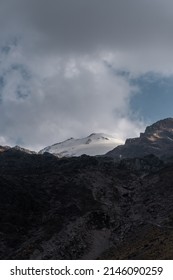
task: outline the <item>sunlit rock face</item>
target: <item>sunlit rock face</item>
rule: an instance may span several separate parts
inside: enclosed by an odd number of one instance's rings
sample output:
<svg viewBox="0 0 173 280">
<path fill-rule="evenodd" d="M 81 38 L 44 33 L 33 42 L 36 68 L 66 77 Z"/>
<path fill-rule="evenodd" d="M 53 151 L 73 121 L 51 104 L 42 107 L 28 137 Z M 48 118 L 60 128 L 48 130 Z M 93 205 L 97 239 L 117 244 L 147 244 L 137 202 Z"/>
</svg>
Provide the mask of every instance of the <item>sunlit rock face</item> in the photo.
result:
<svg viewBox="0 0 173 280">
<path fill-rule="evenodd" d="M 144 133 L 141 133 L 139 138 L 138 138 L 127 139 L 124 145 L 119 146 L 114 149 L 106 154 L 108 156 L 115 158 L 132 158 L 138 156 L 144 156 L 149 154 L 153 154 L 161 158 L 168 158 L 172 156 L 173 156 L 173 118 L 166 118 L 168 119 L 161 120 L 147 127 Z"/>
</svg>

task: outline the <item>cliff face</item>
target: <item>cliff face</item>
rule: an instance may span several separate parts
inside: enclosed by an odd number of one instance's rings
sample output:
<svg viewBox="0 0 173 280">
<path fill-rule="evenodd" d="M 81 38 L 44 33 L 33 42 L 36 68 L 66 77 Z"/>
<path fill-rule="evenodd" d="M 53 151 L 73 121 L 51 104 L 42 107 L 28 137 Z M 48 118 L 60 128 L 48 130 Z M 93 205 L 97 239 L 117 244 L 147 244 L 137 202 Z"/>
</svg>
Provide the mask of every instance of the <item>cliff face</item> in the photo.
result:
<svg viewBox="0 0 173 280">
<path fill-rule="evenodd" d="M 139 138 L 126 139 L 125 145 L 123 145 L 119 146 L 106 154 L 106 155 L 117 159 L 122 158 L 126 158 L 141 157 L 146 155 L 153 154 L 161 158 L 168 158 L 172 156 L 173 156 L 173 118 L 169 118 L 157 122 L 152 125 L 147 127 L 144 133 L 141 133 Z"/>
<path fill-rule="evenodd" d="M 154 252 L 163 239 L 157 235 L 158 242 L 152 241 L 150 232 L 156 227 L 156 232 L 162 229 L 163 231 L 172 226 L 173 200 L 173 180 L 172 176 L 173 166 L 167 166 L 157 158 L 153 156 L 122 161 L 118 163 L 109 158 L 83 156 L 76 158 L 59 159 L 49 154 L 41 155 L 31 154 L 18 150 L 11 149 L 0 154 L 0 218 L 0 259 L 87 259 L 106 258 L 107 254 L 117 258 L 118 249 L 123 248 L 118 258 L 141 258 L 136 251 L 135 257 L 128 248 L 131 241 L 136 235 L 140 241 L 144 239 L 143 233 L 147 231 L 148 236 L 141 244 L 147 259 L 147 250 L 145 246 L 148 239 Z M 158 254 L 156 258 L 172 257 L 171 248 L 168 255 Z M 167 241 L 161 246 L 167 246 L 171 239 Z"/>
</svg>

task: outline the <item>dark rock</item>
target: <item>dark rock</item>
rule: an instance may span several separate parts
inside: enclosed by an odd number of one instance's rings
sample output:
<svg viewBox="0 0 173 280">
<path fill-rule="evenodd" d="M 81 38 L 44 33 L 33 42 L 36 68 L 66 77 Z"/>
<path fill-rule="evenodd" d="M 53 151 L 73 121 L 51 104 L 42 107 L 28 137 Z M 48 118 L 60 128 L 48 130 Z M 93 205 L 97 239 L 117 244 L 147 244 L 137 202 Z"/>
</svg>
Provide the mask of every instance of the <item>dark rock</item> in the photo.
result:
<svg viewBox="0 0 173 280">
<path fill-rule="evenodd" d="M 171 160 L 171 149 L 169 163 L 161 159 L 171 146 L 172 118 L 157 123 L 147 129 L 138 139 L 128 140 L 124 146 L 117 147 L 116 153 L 124 153 L 124 158 L 118 160 L 110 157 L 92 157 L 85 155 L 79 157 L 65 158 L 60 159 L 48 153 L 43 154 L 34 154 L 22 149 L 14 148 L 2 148 L 0 155 L 0 259 L 85 259 L 172 259 L 173 225 L 173 164 Z M 150 154 L 149 151 L 153 150 L 156 145 L 159 152 Z M 150 141 L 152 136 L 156 140 Z M 141 156 L 131 157 L 136 154 Z M 125 158 L 128 154 L 130 158 Z"/>
<path fill-rule="evenodd" d="M 141 133 L 139 138 L 137 138 L 127 139 L 124 145 L 119 146 L 114 149 L 106 154 L 106 156 L 112 157 L 118 160 L 121 159 L 126 158 L 143 157 L 147 155 L 152 154 L 156 156 L 165 160 L 169 157 L 173 156 L 173 118 L 168 118 L 157 122 L 152 125 L 147 127 L 144 133 Z"/>
</svg>

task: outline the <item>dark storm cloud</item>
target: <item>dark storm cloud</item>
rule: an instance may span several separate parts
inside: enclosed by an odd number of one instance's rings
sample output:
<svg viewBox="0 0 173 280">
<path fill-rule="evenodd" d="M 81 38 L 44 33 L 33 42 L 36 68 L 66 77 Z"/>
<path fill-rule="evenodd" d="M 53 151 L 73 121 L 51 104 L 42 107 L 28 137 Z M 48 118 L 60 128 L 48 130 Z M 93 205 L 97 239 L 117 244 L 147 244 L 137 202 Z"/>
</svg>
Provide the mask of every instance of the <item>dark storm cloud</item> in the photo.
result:
<svg viewBox="0 0 173 280">
<path fill-rule="evenodd" d="M 173 2 L 170 0 L 90 0 L 25 0 L 1 0 L 0 19 L 1 22 L 0 27 L 2 38 L 15 33 L 20 33 L 25 41 L 25 51 L 29 54 L 39 56 L 47 56 L 50 52 L 56 55 L 92 55 L 96 56 L 100 53 L 111 53 L 115 56 L 109 61 L 114 64 L 117 69 L 122 68 L 135 72 L 141 71 L 145 72 L 150 71 L 156 71 L 166 73 L 173 73 L 173 60 L 172 56 L 173 40 L 173 33 L 172 29 L 173 23 Z"/>
<path fill-rule="evenodd" d="M 37 31 L 40 38 L 46 47 L 53 47 L 67 51 L 83 51 L 87 52 L 94 48 L 121 48 L 126 49 L 131 47 L 136 48 L 142 45 L 149 46 L 158 43 L 162 45 L 173 42 L 172 31 L 173 19 L 171 10 L 173 7 L 172 1 L 150 0 L 86 0 L 29 0 L 7 0 L 2 2 L 1 19 L 5 25 L 16 25 L 20 28 L 31 28 L 31 30 Z"/>
</svg>

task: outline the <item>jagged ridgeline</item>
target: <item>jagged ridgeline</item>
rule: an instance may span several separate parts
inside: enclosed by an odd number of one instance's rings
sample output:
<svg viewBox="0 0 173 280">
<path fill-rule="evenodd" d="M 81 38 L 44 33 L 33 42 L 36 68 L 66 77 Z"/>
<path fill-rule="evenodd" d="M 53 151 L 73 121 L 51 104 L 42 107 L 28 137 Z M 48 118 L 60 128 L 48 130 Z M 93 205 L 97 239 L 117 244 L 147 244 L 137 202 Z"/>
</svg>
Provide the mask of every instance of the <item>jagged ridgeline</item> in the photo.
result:
<svg viewBox="0 0 173 280">
<path fill-rule="evenodd" d="M 149 154 L 153 154 L 161 158 L 165 159 L 173 156 L 173 118 L 166 118 L 168 119 L 161 120 L 146 128 L 145 132 L 140 134 L 140 137 L 138 138 L 127 139 L 124 145 L 119 146 L 111 151 L 110 151 L 105 155 L 115 158 L 131 158 L 140 156 L 141 157 Z"/>
<path fill-rule="evenodd" d="M 173 122 L 171 118 L 156 123 L 146 129 L 140 137 L 133 140 L 127 140 L 125 145 L 119 147 L 104 156 L 89 156 L 85 155 L 73 157 L 64 157 L 60 158 L 48 152 L 37 154 L 21 148 L 0 147 L 0 215 L 1 219 L 0 226 L 0 259 L 135 259 L 173 259 L 173 253 L 172 247 L 173 237 L 173 164 L 171 156 Z M 140 147 L 141 154 L 136 147 Z"/>
</svg>

